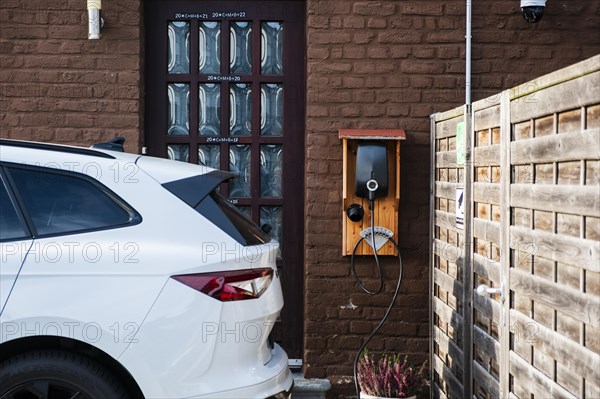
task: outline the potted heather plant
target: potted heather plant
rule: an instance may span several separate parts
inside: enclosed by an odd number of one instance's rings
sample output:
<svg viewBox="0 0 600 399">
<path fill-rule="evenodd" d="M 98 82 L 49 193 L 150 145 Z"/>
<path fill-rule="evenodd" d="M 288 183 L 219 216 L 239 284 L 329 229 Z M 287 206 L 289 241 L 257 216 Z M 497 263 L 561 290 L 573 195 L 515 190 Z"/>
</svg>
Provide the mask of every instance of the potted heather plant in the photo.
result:
<svg viewBox="0 0 600 399">
<path fill-rule="evenodd" d="M 359 359 L 357 372 L 361 399 L 390 398 L 416 398 L 417 393 L 429 385 L 427 374 L 427 362 L 416 366 L 409 363 L 406 357 L 401 361 L 399 354 L 384 354 L 377 360 L 365 350 Z"/>
</svg>

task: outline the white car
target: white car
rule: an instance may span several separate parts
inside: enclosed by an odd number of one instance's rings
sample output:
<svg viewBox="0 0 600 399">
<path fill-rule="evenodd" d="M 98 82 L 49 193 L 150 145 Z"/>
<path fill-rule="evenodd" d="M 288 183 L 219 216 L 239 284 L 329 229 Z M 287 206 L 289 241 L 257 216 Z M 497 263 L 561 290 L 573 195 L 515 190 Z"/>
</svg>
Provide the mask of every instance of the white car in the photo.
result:
<svg viewBox="0 0 600 399">
<path fill-rule="evenodd" d="M 284 303 L 276 265 L 278 244 L 219 195 L 217 187 L 232 175 L 197 165 L 123 153 L 121 139 L 88 148 L 72 147 L 0 139 L 0 399 L 43 398 L 53 399 L 72 398 L 289 398 L 293 383 L 286 353 L 268 337 Z"/>
</svg>

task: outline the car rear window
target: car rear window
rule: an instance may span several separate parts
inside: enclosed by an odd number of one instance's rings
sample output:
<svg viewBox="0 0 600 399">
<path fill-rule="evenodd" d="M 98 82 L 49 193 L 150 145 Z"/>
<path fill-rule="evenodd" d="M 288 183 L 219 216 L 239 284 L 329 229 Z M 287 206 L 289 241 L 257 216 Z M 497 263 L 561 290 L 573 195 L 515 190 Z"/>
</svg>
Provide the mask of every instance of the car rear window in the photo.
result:
<svg viewBox="0 0 600 399">
<path fill-rule="evenodd" d="M 55 172 L 44 168 L 32 168 L 8 167 L 7 170 L 21 203 L 34 228 L 37 236 L 57 235 L 118 227 L 136 223 L 141 221 L 141 217 L 110 191 L 96 182 L 85 176 L 72 173 Z"/>
<path fill-rule="evenodd" d="M 28 234 L 23 225 L 13 204 L 4 184 L 0 178 L 0 241 L 7 241 L 25 238 Z"/>
<path fill-rule="evenodd" d="M 260 245 L 271 241 L 270 236 L 251 220 L 228 201 L 216 192 L 216 187 L 232 175 L 219 171 L 209 172 L 209 173 L 163 184 L 165 188 L 206 218 L 242 245 Z"/>
</svg>

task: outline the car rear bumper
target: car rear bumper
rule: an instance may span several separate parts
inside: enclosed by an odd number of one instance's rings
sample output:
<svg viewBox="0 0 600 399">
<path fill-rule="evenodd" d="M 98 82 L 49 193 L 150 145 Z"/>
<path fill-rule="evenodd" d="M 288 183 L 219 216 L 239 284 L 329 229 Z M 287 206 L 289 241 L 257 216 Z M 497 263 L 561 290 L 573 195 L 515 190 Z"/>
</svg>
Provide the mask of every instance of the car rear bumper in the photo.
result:
<svg viewBox="0 0 600 399">
<path fill-rule="evenodd" d="M 271 358 L 262 368 L 257 368 L 252 375 L 240 375 L 232 376 L 239 382 L 244 379 L 250 385 L 241 388 L 213 393 L 206 395 L 192 397 L 197 399 L 216 398 L 222 399 L 225 398 L 231 399 L 238 398 L 242 399 L 255 398 L 270 398 L 281 399 L 291 397 L 293 385 L 293 378 L 288 366 L 288 358 L 286 353 L 279 345 L 275 344 Z M 257 384 L 251 383 L 258 378 L 259 379 L 264 378 L 265 380 Z"/>
<path fill-rule="evenodd" d="M 283 304 L 279 280 L 274 280 L 269 288 L 260 298 L 238 302 L 223 303 L 169 278 L 156 302 L 136 334 L 135 339 L 118 359 L 132 375 L 147 398 L 266 398 L 290 389 L 293 380 L 288 367 L 288 357 L 284 350 L 276 344 L 272 350 L 267 338 Z"/>
</svg>

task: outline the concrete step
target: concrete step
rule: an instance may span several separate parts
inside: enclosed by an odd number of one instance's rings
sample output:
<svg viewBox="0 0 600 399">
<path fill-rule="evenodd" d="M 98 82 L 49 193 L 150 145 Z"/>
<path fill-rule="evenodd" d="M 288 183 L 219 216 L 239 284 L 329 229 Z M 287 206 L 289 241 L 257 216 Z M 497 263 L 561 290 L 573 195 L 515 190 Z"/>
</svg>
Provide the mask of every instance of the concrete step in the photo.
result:
<svg viewBox="0 0 600 399">
<path fill-rule="evenodd" d="M 293 399 L 326 399 L 327 392 L 331 389 L 331 384 L 329 380 L 325 379 L 305 379 L 301 373 L 293 373 L 294 383 L 294 387 L 292 395 Z"/>
</svg>

